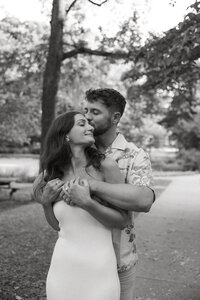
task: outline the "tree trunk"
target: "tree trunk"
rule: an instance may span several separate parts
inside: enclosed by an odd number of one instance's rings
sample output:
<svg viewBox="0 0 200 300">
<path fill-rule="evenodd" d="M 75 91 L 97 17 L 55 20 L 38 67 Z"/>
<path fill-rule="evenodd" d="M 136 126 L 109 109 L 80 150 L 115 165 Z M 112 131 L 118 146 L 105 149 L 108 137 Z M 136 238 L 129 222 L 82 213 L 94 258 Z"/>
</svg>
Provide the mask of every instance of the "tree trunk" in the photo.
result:
<svg viewBox="0 0 200 300">
<path fill-rule="evenodd" d="M 42 154 L 44 144 L 44 140 L 47 132 L 51 124 L 55 117 L 55 113 L 56 97 L 58 88 L 60 73 L 61 63 L 63 52 L 62 46 L 63 32 L 63 19 L 58 16 L 60 16 L 59 12 L 59 8 L 60 0 L 53 0 L 52 14 L 51 21 L 51 31 L 49 44 L 49 48 L 44 76 L 43 81 L 42 108 L 42 116 L 41 123 L 42 127 L 41 142 L 41 152 Z"/>
</svg>

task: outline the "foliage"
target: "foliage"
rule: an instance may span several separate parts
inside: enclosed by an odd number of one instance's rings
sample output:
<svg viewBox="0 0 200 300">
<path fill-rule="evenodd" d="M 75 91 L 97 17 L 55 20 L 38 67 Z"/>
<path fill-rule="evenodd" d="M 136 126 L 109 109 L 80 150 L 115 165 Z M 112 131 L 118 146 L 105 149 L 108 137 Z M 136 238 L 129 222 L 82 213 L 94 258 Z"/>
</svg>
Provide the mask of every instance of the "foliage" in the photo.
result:
<svg viewBox="0 0 200 300">
<path fill-rule="evenodd" d="M 0 47 L 1 51 L 0 60 L 0 85 L 1 89 L 0 96 L 0 139 L 1 143 L 8 144 L 13 143 L 17 145 L 22 145 L 30 142 L 30 137 L 33 136 L 38 135 L 39 131 L 40 105 L 42 72 L 45 60 L 46 44 L 47 36 L 48 36 L 46 28 L 36 23 L 30 22 L 21 22 L 14 18 L 5 18 L 0 23 L 0 32 L 1 42 Z"/>
<path fill-rule="evenodd" d="M 131 69 L 125 76 L 133 81 L 143 78 L 145 78 L 142 88 L 147 91 L 149 90 L 156 89 L 185 91 L 186 90 L 190 91 L 199 78 L 199 67 L 196 61 L 200 56 L 200 12 L 200 2 L 198 1 L 191 6 L 192 11 L 187 14 L 183 22 L 180 23 L 175 27 L 164 33 L 162 37 L 152 35 L 138 52 L 135 58 L 136 67 Z"/>
<path fill-rule="evenodd" d="M 132 67 L 123 76 L 123 80 L 125 80 L 128 92 L 128 98 L 133 106 L 137 106 L 138 103 L 142 103 L 142 108 L 143 116 L 157 114 L 160 116 L 160 124 L 164 125 L 167 129 L 170 129 L 174 137 L 178 140 L 178 144 L 188 148 L 185 137 L 187 130 L 185 133 L 185 126 L 191 129 L 190 139 L 189 143 L 191 147 L 197 147 L 195 140 L 197 135 L 197 131 L 193 122 L 199 107 L 199 99 L 197 95 L 200 79 L 199 65 L 200 51 L 200 2 L 196 1 L 190 8 L 190 10 L 181 23 L 166 32 L 161 36 L 157 36 L 151 35 L 143 47 L 139 49 L 133 61 Z"/>
<path fill-rule="evenodd" d="M 129 31 L 129 35 L 124 35 L 127 31 L 127 23 L 122 27 L 120 32 L 116 39 L 110 39 L 107 45 L 109 48 L 109 52 L 106 47 L 106 38 L 104 38 L 99 42 L 97 48 L 93 49 L 89 47 L 88 38 L 89 29 L 86 30 L 82 24 L 86 14 L 79 13 L 80 5 L 84 2 L 75 0 L 71 2 L 71 3 L 67 9 L 64 8 L 61 13 L 59 4 L 60 5 L 61 1 L 53 0 L 52 5 L 51 30 L 49 42 L 49 48 L 45 70 L 43 83 L 42 106 L 42 124 L 41 147 L 43 150 L 43 142 L 49 127 L 55 115 L 55 109 L 56 97 L 58 89 L 61 72 L 61 62 L 67 59 L 74 58 L 82 54 L 85 55 L 91 55 L 100 56 L 113 59 L 127 59 L 131 55 L 126 51 L 124 51 L 125 37 L 127 37 L 128 41 L 135 42 L 137 37 L 140 37 L 136 30 Z M 76 22 L 70 28 L 68 22 L 72 13 L 74 14 Z M 88 0 L 87 2 L 100 6 L 108 1 L 103 1 L 99 4 L 93 1 Z M 132 51 L 133 53 L 134 46 L 132 42 Z M 63 26 L 67 23 L 67 27 Z M 135 22 L 134 17 L 132 22 Z"/>
<path fill-rule="evenodd" d="M 156 160 L 152 160 L 152 168 L 153 170 L 166 172 L 171 171 L 175 172 L 176 171 L 183 171 L 183 167 L 181 162 L 176 159 L 170 160 L 172 159 L 161 159 L 157 158 Z"/>
<path fill-rule="evenodd" d="M 114 78 L 109 80 L 108 79 L 108 75 L 110 71 L 110 68 L 108 63 L 100 57 L 96 58 L 89 56 L 85 56 L 81 55 L 77 58 L 72 58 L 63 62 L 61 69 L 61 73 L 60 77 L 59 88 L 57 98 L 57 113 L 60 113 L 70 108 L 74 108 L 75 109 L 80 108 L 82 102 L 85 96 L 85 91 L 90 88 L 99 87 L 106 87 L 111 86 L 117 88 L 120 84 L 117 85 Z"/>
<path fill-rule="evenodd" d="M 56 104 L 56 114 L 64 110 L 78 107 L 84 95 L 84 91 L 88 88 L 93 87 L 111 86 L 124 92 L 127 88 L 127 97 L 129 101 L 129 109 L 122 122 L 121 128 L 128 138 L 142 144 L 152 136 L 154 136 L 154 142 L 158 144 L 159 137 L 145 129 L 144 119 L 148 116 L 159 115 L 155 121 L 159 121 L 172 131 L 174 137 L 178 138 L 182 136 L 181 130 L 183 121 L 188 123 L 193 120 L 198 104 L 197 98 L 195 93 L 198 86 L 199 74 L 199 66 L 197 60 L 199 56 L 199 1 L 196 1 L 182 23 L 158 37 L 152 35 L 142 48 L 142 36 L 138 24 L 138 16 L 135 11 L 131 18 L 125 21 L 114 37 L 108 37 L 100 27 L 99 31 L 100 35 L 95 35 L 91 28 L 85 27 L 87 16 L 84 10 L 83 1 L 71 1 L 63 21 L 63 42 L 62 65 L 59 71 L 58 86 L 58 92 L 56 96 L 50 95 Z M 40 99 L 42 95 L 42 78 L 48 50 L 49 27 L 31 22 L 22 23 L 15 19 L 8 18 L 0 22 L 1 48 L 0 62 L 2 73 L 0 70 L 2 92 L 0 96 L 1 119 L 0 130 L 2 142 L 22 144 L 29 142 L 31 137 L 40 137 L 40 126 L 41 108 Z M 123 83 L 118 84 L 109 71 L 117 60 L 117 65 L 126 62 L 126 68 L 131 66 L 130 70 L 123 75 Z M 48 115 L 49 100 L 48 96 L 46 110 Z M 54 55 L 58 55 L 55 50 Z"/>
<path fill-rule="evenodd" d="M 49 28 L 41 24 L 30 22 L 21 22 L 17 19 L 13 18 L 7 18 L 0 21 L 0 34 L 1 38 L 0 51 L 0 79 L 0 84 L 1 88 L 0 97 L 0 133 L 1 151 L 12 151 L 11 146 L 16 152 L 16 147 L 24 145 L 31 145 L 34 141 L 38 142 L 41 134 L 41 128 L 40 124 L 41 114 L 42 80 L 45 65 L 48 45 Z M 100 57 L 95 58 L 91 56 L 78 55 L 80 56 L 63 61 L 59 84 L 59 91 L 57 95 L 57 101 L 56 112 L 59 113 L 70 108 L 77 108 L 84 96 L 85 90 L 92 87 L 97 87 L 110 86 L 118 88 L 121 85 L 117 83 L 113 75 L 108 81 L 108 76 L 110 69 L 108 61 L 104 60 Z"/>
<path fill-rule="evenodd" d="M 192 171 L 196 171 L 196 170 L 200 171 L 200 151 L 194 148 L 189 148 L 191 149 L 181 149 L 178 155 L 179 164 L 181 165 L 183 171 L 191 170 Z"/>
<path fill-rule="evenodd" d="M 180 119 L 176 122 L 176 125 L 173 130 L 173 136 L 177 141 L 178 139 L 178 145 L 180 149 L 184 148 L 185 150 L 189 149 L 194 148 L 200 151 L 200 113 L 197 114 L 195 114 L 192 120 L 182 119 L 184 118 Z"/>
</svg>

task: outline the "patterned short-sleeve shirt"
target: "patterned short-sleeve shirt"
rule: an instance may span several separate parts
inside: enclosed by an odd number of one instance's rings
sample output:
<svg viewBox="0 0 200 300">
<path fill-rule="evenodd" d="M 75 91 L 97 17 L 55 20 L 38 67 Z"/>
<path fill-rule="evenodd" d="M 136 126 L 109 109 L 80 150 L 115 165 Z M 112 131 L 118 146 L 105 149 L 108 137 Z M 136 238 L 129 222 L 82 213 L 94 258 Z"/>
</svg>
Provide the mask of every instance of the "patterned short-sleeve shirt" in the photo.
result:
<svg viewBox="0 0 200 300">
<path fill-rule="evenodd" d="M 105 154 L 116 161 L 121 171 L 124 176 L 125 183 L 141 186 L 146 186 L 153 190 L 153 181 L 151 165 L 149 157 L 147 153 L 143 149 L 139 149 L 135 144 L 128 142 L 126 140 L 122 134 L 118 133 L 117 137 L 112 144 L 106 151 Z M 133 265 L 137 262 L 138 258 L 136 248 L 136 239 L 134 223 L 134 213 L 129 211 L 129 224 L 122 230 L 114 229 L 112 233 L 113 237 L 113 243 L 117 259 L 118 269 L 119 273 L 129 269 Z"/>
</svg>

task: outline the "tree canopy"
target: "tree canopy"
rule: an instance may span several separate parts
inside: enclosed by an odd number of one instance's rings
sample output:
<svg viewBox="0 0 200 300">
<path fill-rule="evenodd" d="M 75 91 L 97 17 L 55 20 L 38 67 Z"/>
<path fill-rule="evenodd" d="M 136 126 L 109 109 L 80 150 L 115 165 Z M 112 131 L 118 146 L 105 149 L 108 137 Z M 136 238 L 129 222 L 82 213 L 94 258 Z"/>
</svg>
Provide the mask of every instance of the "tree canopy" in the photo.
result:
<svg viewBox="0 0 200 300">
<path fill-rule="evenodd" d="M 65 2 L 54 0 L 52 4 L 52 11 L 50 27 L 32 22 L 21 22 L 13 18 L 6 18 L 0 22 L 1 48 L 0 62 L 1 66 L 1 96 L 0 100 L 1 114 L 0 130 L 1 134 L 1 141 L 14 141 L 19 144 L 29 141 L 31 136 L 40 135 L 40 118 L 42 113 L 42 141 L 56 112 L 61 112 L 68 107 L 77 107 L 84 95 L 84 90 L 92 86 L 98 87 L 109 86 L 118 87 L 126 92 L 130 110 L 125 117 L 122 126 L 127 135 L 132 139 L 145 123 L 144 118 L 154 115 L 155 122 L 160 122 L 170 129 L 177 139 L 183 136 L 176 131 L 184 128 L 183 122 L 187 128 L 196 128 L 192 122 L 198 111 L 199 102 L 197 94 L 199 83 L 199 60 L 200 52 L 199 29 L 200 16 L 199 12 L 200 2 L 196 1 L 190 8 L 183 21 L 173 28 L 158 36 L 150 34 L 149 38 L 144 42 L 139 26 L 139 18 L 136 8 L 129 19 L 125 20 L 114 37 L 109 37 L 99 27 L 99 35 L 95 37 L 90 28 L 83 25 L 87 17 L 86 13 L 82 8 L 83 1 L 73 0 L 65 6 Z M 121 64 L 124 71 L 121 82 L 117 83 L 113 75 L 111 64 L 117 66 Z M 91 1 L 86 2 L 98 6 L 104 5 L 109 1 Z M 91 35 L 94 42 L 94 47 L 91 42 Z M 42 107 L 40 101 L 42 97 Z"/>
</svg>

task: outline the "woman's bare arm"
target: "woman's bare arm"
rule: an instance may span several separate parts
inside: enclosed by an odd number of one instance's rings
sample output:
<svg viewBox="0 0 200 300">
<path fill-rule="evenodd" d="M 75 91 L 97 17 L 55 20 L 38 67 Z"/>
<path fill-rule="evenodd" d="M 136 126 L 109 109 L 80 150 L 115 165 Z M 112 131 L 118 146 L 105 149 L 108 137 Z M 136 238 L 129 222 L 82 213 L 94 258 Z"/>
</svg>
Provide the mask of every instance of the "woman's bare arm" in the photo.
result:
<svg viewBox="0 0 200 300">
<path fill-rule="evenodd" d="M 60 230 L 59 225 L 59 223 L 54 214 L 53 208 L 53 204 L 52 203 L 48 203 L 50 204 L 43 206 L 44 210 L 44 212 L 46 219 L 49 224 L 54 230 L 58 231 Z"/>
</svg>

